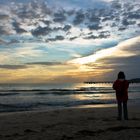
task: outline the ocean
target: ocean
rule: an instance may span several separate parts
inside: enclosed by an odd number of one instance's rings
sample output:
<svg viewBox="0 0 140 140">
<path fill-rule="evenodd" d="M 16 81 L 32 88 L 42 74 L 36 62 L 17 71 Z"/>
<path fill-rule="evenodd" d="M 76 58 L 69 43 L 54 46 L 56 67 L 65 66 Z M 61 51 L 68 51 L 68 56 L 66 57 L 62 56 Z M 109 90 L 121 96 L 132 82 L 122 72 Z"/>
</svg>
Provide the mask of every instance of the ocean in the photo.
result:
<svg viewBox="0 0 140 140">
<path fill-rule="evenodd" d="M 48 110 L 60 109 L 74 107 L 83 107 L 92 106 L 90 107 L 98 106 L 102 106 L 115 105 L 116 103 L 115 91 L 112 88 L 112 84 L 107 84 L 103 83 L 97 84 L 73 83 L 74 84 L 49 84 L 51 85 L 45 84 L 8 84 L 1 84 L 0 87 L 0 112 L 14 112 L 19 111 Z M 140 104 L 140 84 L 136 83 L 138 84 L 130 84 L 129 89 L 129 99 L 128 103 L 131 104 L 136 105 Z"/>
</svg>

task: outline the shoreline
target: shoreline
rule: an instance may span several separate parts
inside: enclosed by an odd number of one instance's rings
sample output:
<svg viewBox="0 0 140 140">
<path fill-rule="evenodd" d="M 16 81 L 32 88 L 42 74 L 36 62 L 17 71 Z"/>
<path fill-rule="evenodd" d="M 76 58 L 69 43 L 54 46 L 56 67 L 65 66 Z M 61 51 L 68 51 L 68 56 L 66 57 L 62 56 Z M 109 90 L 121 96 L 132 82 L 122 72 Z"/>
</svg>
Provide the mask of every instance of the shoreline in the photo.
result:
<svg viewBox="0 0 140 140">
<path fill-rule="evenodd" d="M 1 110 L 0 115 L 7 114 L 11 114 L 22 113 L 25 114 L 23 113 L 28 113 L 37 112 L 35 113 L 40 112 L 48 112 L 59 111 L 63 110 L 76 109 L 83 109 L 81 108 L 86 109 L 94 108 L 92 109 L 101 108 L 117 108 L 117 103 L 112 103 L 110 104 L 91 104 L 83 105 L 79 105 L 68 107 L 51 107 L 36 109 L 29 110 L 25 110 L 9 111 L 2 111 Z M 135 106 L 136 107 L 140 105 L 140 103 L 134 103 L 128 102 L 128 108 L 131 107 Z"/>
<path fill-rule="evenodd" d="M 94 108 L 92 109 L 101 108 L 112 108 L 117 107 L 117 104 L 96 104 L 92 105 L 80 105 L 69 107 L 68 107 L 53 108 L 52 110 L 52 108 L 50 109 L 46 108 L 48 109 L 43 108 L 45 109 L 36 110 L 32 110 L 18 111 L 14 111 L 4 112 L 0 112 L 0 117 L 2 115 L 13 114 L 17 114 L 18 112 L 18 114 L 22 113 L 20 114 L 29 113 L 37 113 L 42 112 L 46 113 L 44 112 L 48 113 L 46 112 L 50 113 L 48 112 L 59 111 L 67 110 L 76 109 L 90 109 Z"/>
</svg>

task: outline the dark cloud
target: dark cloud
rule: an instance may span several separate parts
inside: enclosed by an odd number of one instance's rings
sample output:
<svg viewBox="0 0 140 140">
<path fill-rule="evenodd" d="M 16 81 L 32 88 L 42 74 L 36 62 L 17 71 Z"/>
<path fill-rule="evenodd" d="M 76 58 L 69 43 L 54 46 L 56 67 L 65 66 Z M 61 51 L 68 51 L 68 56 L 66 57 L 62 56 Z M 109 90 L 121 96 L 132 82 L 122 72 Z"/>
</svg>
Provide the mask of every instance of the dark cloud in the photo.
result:
<svg viewBox="0 0 140 140">
<path fill-rule="evenodd" d="M 41 18 L 39 17 L 49 15 L 53 12 L 48 7 L 45 2 L 46 1 L 31 1 L 31 2 L 24 4 L 21 5 L 21 4 L 17 6 L 19 7 L 18 10 L 12 9 L 13 13 L 16 13 L 20 19 L 22 16 L 22 19 L 28 19 Z M 36 12 L 39 11 L 41 12 Z"/>
<path fill-rule="evenodd" d="M 136 24 L 136 21 L 128 21 L 127 19 L 123 19 L 122 24 L 125 26 L 132 25 Z"/>
<path fill-rule="evenodd" d="M 125 9 L 127 9 L 127 11 L 131 11 L 133 10 L 135 6 L 131 3 L 127 3 L 129 2 L 125 3 L 124 4 Z M 128 13 L 129 12 L 127 12 L 127 13 Z"/>
<path fill-rule="evenodd" d="M 79 37 L 76 36 L 74 37 L 69 38 L 70 41 L 71 39 L 71 41 Z"/>
<path fill-rule="evenodd" d="M 117 27 L 117 23 L 114 23 L 114 21 L 111 25 L 111 27 Z"/>
<path fill-rule="evenodd" d="M 60 22 L 60 23 L 65 21 L 66 19 L 65 13 L 61 11 L 57 12 L 59 13 L 54 13 L 54 17 L 53 21 L 56 22 Z"/>
<path fill-rule="evenodd" d="M 71 28 L 71 26 L 69 25 L 65 25 L 63 29 L 65 31 L 69 31 Z"/>
<path fill-rule="evenodd" d="M 128 14 L 128 18 L 133 19 L 140 19 L 140 13 L 135 12 L 131 12 L 129 13 Z"/>
<path fill-rule="evenodd" d="M 83 23 L 84 19 L 85 19 L 85 15 L 83 11 L 81 10 L 79 11 L 77 11 L 76 14 L 75 18 L 73 22 L 74 25 L 77 25 Z"/>
<path fill-rule="evenodd" d="M 6 41 L 0 38 L 0 45 L 7 43 Z"/>
<path fill-rule="evenodd" d="M 73 8 L 72 10 L 66 11 L 64 12 L 69 16 L 71 16 L 75 14 L 75 10 Z"/>
<path fill-rule="evenodd" d="M 108 21 L 112 19 L 112 17 L 110 16 L 105 16 L 107 17 L 103 17 L 102 22 Z"/>
<path fill-rule="evenodd" d="M 65 39 L 64 36 L 59 35 L 54 38 L 49 38 L 45 41 L 47 42 L 49 41 L 53 41 L 64 40 Z"/>
<path fill-rule="evenodd" d="M 122 67 L 127 65 L 131 66 L 129 65 L 136 65 L 136 61 L 140 62 L 140 56 L 135 56 L 123 57 L 119 56 L 121 57 L 113 57 L 112 59 L 106 58 L 101 60 L 105 63 L 110 62 L 108 63 L 114 66 L 116 66 L 115 68 L 117 68 L 117 66 L 120 66 Z"/>
<path fill-rule="evenodd" d="M 49 66 L 58 65 L 62 65 L 64 63 L 58 62 L 32 62 L 30 63 L 25 63 L 28 65 L 45 65 Z"/>
<path fill-rule="evenodd" d="M 112 77 L 117 77 L 118 72 L 120 71 L 124 71 L 126 74 L 128 79 L 129 77 L 133 78 L 139 76 L 139 73 L 140 65 L 137 65 L 140 63 L 139 46 L 139 38 L 136 39 L 138 40 L 136 40 L 132 43 L 129 42 L 126 46 L 122 44 L 122 45 L 118 51 L 119 52 L 121 50 L 127 51 L 136 55 L 130 56 L 132 55 L 128 56 L 130 55 L 124 57 L 124 55 L 122 54 L 115 55 L 110 57 L 109 58 L 107 54 L 106 57 L 101 58 L 96 61 L 96 63 L 92 62 L 89 64 L 86 65 L 89 66 L 92 70 L 92 68 L 95 69 L 110 70 L 114 70 L 111 72 L 109 72 L 103 75 L 103 78 L 105 75 L 105 79 L 110 79 L 110 81 Z M 117 54 L 117 50 L 116 49 L 116 54 Z M 127 53 L 126 51 L 125 55 Z"/>
<path fill-rule="evenodd" d="M 133 57 L 127 57 L 123 58 L 123 57 L 118 58 L 106 59 L 101 61 L 105 64 L 107 64 L 105 68 L 108 69 L 114 69 L 114 71 L 108 75 L 107 76 L 111 75 L 110 74 L 118 76 L 117 75 L 117 73 L 120 71 L 124 71 L 128 80 L 128 78 L 133 78 L 138 76 L 139 75 L 139 71 L 140 67 L 139 65 L 136 65 L 140 63 L 140 56 L 131 56 Z M 104 69 L 104 65 L 103 67 L 99 67 L 102 69 Z"/>
<path fill-rule="evenodd" d="M 20 27 L 20 23 L 19 23 L 15 21 L 15 22 L 12 23 L 13 26 L 16 32 L 17 33 L 21 34 L 26 32 L 28 32 Z"/>
<path fill-rule="evenodd" d="M 5 20 L 9 19 L 9 16 L 4 14 L 0 14 L 0 20 Z"/>
<path fill-rule="evenodd" d="M 26 32 L 30 32 L 33 36 L 38 37 L 43 36 L 50 37 L 49 35 L 54 33 L 56 34 L 60 33 L 57 31 L 62 31 L 63 33 L 64 38 L 62 37 L 57 37 L 48 39 L 49 41 L 62 40 L 65 38 L 68 38 L 71 40 L 76 36 L 77 39 L 78 35 L 72 34 L 74 33 L 69 30 L 75 26 L 78 26 L 78 28 L 85 28 L 85 27 L 92 31 L 94 30 L 100 35 L 96 36 L 92 36 L 88 38 L 103 38 L 107 37 L 106 35 L 102 34 L 98 33 L 103 30 L 104 30 L 104 28 L 108 27 L 108 31 L 110 32 L 110 35 L 113 34 L 116 29 L 118 29 L 118 31 L 122 31 L 122 33 L 118 33 L 122 34 L 124 30 L 128 28 L 131 30 L 133 30 L 128 27 L 137 24 L 137 28 L 139 27 L 138 22 L 139 24 L 138 20 L 140 17 L 140 10 L 136 4 L 138 3 L 136 2 L 130 2 L 132 1 L 125 2 L 121 2 L 116 0 L 108 3 L 107 6 L 100 7 L 94 8 L 97 6 L 93 6 L 93 8 L 86 7 L 79 10 L 80 7 L 75 9 L 73 8 L 59 7 L 55 7 L 53 1 L 52 5 L 48 5 L 52 2 L 49 3 L 48 1 L 44 0 L 39 1 L 35 0 L 32 1 L 20 2 L 14 2 L 15 5 L 9 3 L 9 12 L 12 13 L 8 15 L 3 12 L 0 15 L 1 22 L 0 25 L 0 35 L 5 35 L 14 34 L 13 29 L 15 30 L 17 34 L 21 34 Z M 85 29 L 81 30 L 81 36 L 84 37 L 84 30 Z M 7 23 L 5 25 L 5 19 L 9 19 Z M 69 38 L 70 37 L 67 35 L 73 36 L 73 37 Z M 67 3 L 71 4 L 71 2 Z M 68 2 L 63 2 L 66 3 Z M 53 5 L 54 7 L 52 8 Z M 67 10 L 70 9 L 72 10 Z"/>
<path fill-rule="evenodd" d="M 56 27 L 52 28 L 48 26 L 46 27 L 40 27 L 39 25 L 39 27 L 32 31 L 32 35 L 35 36 L 43 36 L 48 35 L 53 32 L 61 31 L 68 32 L 72 27 L 69 25 L 64 25 L 64 27 Z M 52 41 L 57 40 L 61 40 L 65 39 L 61 36 L 56 36 L 56 38 L 50 39 Z"/>
<path fill-rule="evenodd" d="M 107 32 L 101 32 L 98 37 L 99 38 L 107 38 L 111 35 L 110 34 L 107 30 Z"/>
<path fill-rule="evenodd" d="M 47 35 L 52 32 L 52 29 L 49 27 L 40 27 L 40 26 L 31 32 L 33 36 L 43 36 Z"/>
<path fill-rule="evenodd" d="M 128 20 L 126 19 L 125 18 L 122 22 L 122 23 L 124 26 L 128 26 L 129 24 Z"/>
<path fill-rule="evenodd" d="M 53 32 L 61 30 L 66 32 L 70 30 L 72 27 L 70 25 L 66 25 L 63 27 L 55 27 L 52 29 L 52 33 Z"/>
<path fill-rule="evenodd" d="M 17 43 L 19 43 L 19 41 L 14 39 L 10 40 L 9 42 L 5 40 L 0 38 L 0 45 L 4 45 L 2 44 L 7 45 L 9 45 Z"/>
<path fill-rule="evenodd" d="M 4 35 L 8 35 L 12 33 L 9 31 L 8 30 L 5 26 L 4 26 L 0 26 L 0 36 Z"/>
<path fill-rule="evenodd" d="M 104 10 L 90 9 L 89 9 L 86 14 L 86 16 L 90 23 L 99 24 L 100 22 L 100 17 L 104 15 L 101 15 L 104 13 L 102 13 Z"/>
<path fill-rule="evenodd" d="M 121 27 L 117 29 L 120 31 L 122 31 L 128 29 L 125 27 Z"/>
<path fill-rule="evenodd" d="M 103 29 L 101 28 L 103 27 L 98 24 L 94 24 L 92 25 L 88 25 L 88 28 L 91 30 L 96 30 Z"/>
<path fill-rule="evenodd" d="M 23 69 L 28 67 L 25 65 L 0 65 L 0 69 Z"/>
<path fill-rule="evenodd" d="M 64 36 L 58 35 L 60 36 L 56 36 L 55 39 L 58 40 L 64 40 Z"/>
<path fill-rule="evenodd" d="M 7 42 L 7 45 L 16 44 L 16 43 L 20 43 L 19 40 L 13 39 L 11 39 L 10 42 Z"/>
<path fill-rule="evenodd" d="M 40 16 L 38 15 L 37 15 L 33 9 L 30 9 L 25 6 L 24 6 L 20 8 L 16 11 L 13 9 L 13 12 L 17 14 L 16 15 L 20 18 L 22 17 L 22 19 L 32 19 L 36 17 L 37 18 Z"/>
<path fill-rule="evenodd" d="M 113 9 L 121 9 L 122 7 L 121 3 L 120 3 L 117 1 L 113 1 L 111 6 L 112 6 Z"/>
<path fill-rule="evenodd" d="M 52 23 L 50 20 L 41 20 L 42 22 L 48 26 Z"/>
<path fill-rule="evenodd" d="M 64 30 L 63 29 L 62 27 L 56 27 L 52 28 L 52 31 L 55 32 L 60 30 Z"/>
<path fill-rule="evenodd" d="M 83 38 L 85 39 L 99 39 L 100 37 L 100 39 L 104 38 L 108 38 L 110 36 L 110 32 L 108 31 L 103 31 L 98 33 L 100 34 L 98 35 L 94 35 L 90 34 L 87 36 Z"/>
<path fill-rule="evenodd" d="M 84 37 L 84 39 L 97 39 L 98 37 L 99 36 L 92 35 Z"/>
<path fill-rule="evenodd" d="M 89 32 L 88 35 L 92 35 L 92 32 Z"/>
<path fill-rule="evenodd" d="M 48 7 L 47 3 L 44 1 L 36 2 L 38 1 L 33 1 L 32 3 L 31 1 L 32 10 L 33 8 L 36 13 L 36 10 L 40 9 L 38 10 L 40 10 L 42 14 L 49 15 L 53 14 L 52 13 L 52 10 Z"/>
</svg>

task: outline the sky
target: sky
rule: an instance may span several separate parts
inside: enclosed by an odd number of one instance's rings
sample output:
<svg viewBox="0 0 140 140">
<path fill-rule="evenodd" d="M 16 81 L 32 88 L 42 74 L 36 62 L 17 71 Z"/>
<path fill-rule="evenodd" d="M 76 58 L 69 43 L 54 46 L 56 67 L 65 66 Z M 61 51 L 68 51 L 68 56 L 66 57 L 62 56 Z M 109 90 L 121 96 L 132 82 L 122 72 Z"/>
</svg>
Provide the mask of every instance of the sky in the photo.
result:
<svg viewBox="0 0 140 140">
<path fill-rule="evenodd" d="M 81 3 L 81 0 L 0 0 L 0 83 L 71 83 L 89 81 L 110 81 L 115 80 L 119 71 L 124 71 L 126 75 L 127 79 L 136 78 L 140 78 L 140 22 L 140 0 L 83 0 Z"/>
</svg>

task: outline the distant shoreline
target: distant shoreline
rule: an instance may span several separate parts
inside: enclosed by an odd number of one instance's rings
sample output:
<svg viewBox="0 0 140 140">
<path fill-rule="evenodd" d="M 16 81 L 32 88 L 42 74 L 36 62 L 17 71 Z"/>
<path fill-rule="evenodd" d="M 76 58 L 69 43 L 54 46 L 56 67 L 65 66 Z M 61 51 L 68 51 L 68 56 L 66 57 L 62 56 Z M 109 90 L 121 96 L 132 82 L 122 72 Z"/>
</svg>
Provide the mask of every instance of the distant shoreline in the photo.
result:
<svg viewBox="0 0 140 140">
<path fill-rule="evenodd" d="M 90 84 L 98 84 L 102 83 L 109 84 L 114 82 L 112 81 L 86 81 L 83 83 Z M 132 83 L 136 84 L 134 83 L 140 83 L 140 78 L 137 78 L 128 80 L 130 82 L 128 83 L 134 84 Z"/>
<path fill-rule="evenodd" d="M 86 84 L 113 84 L 113 82 L 103 81 L 105 82 L 83 82 Z M 131 81 L 128 83 L 133 84 L 140 83 L 140 82 L 131 82 Z"/>
</svg>

